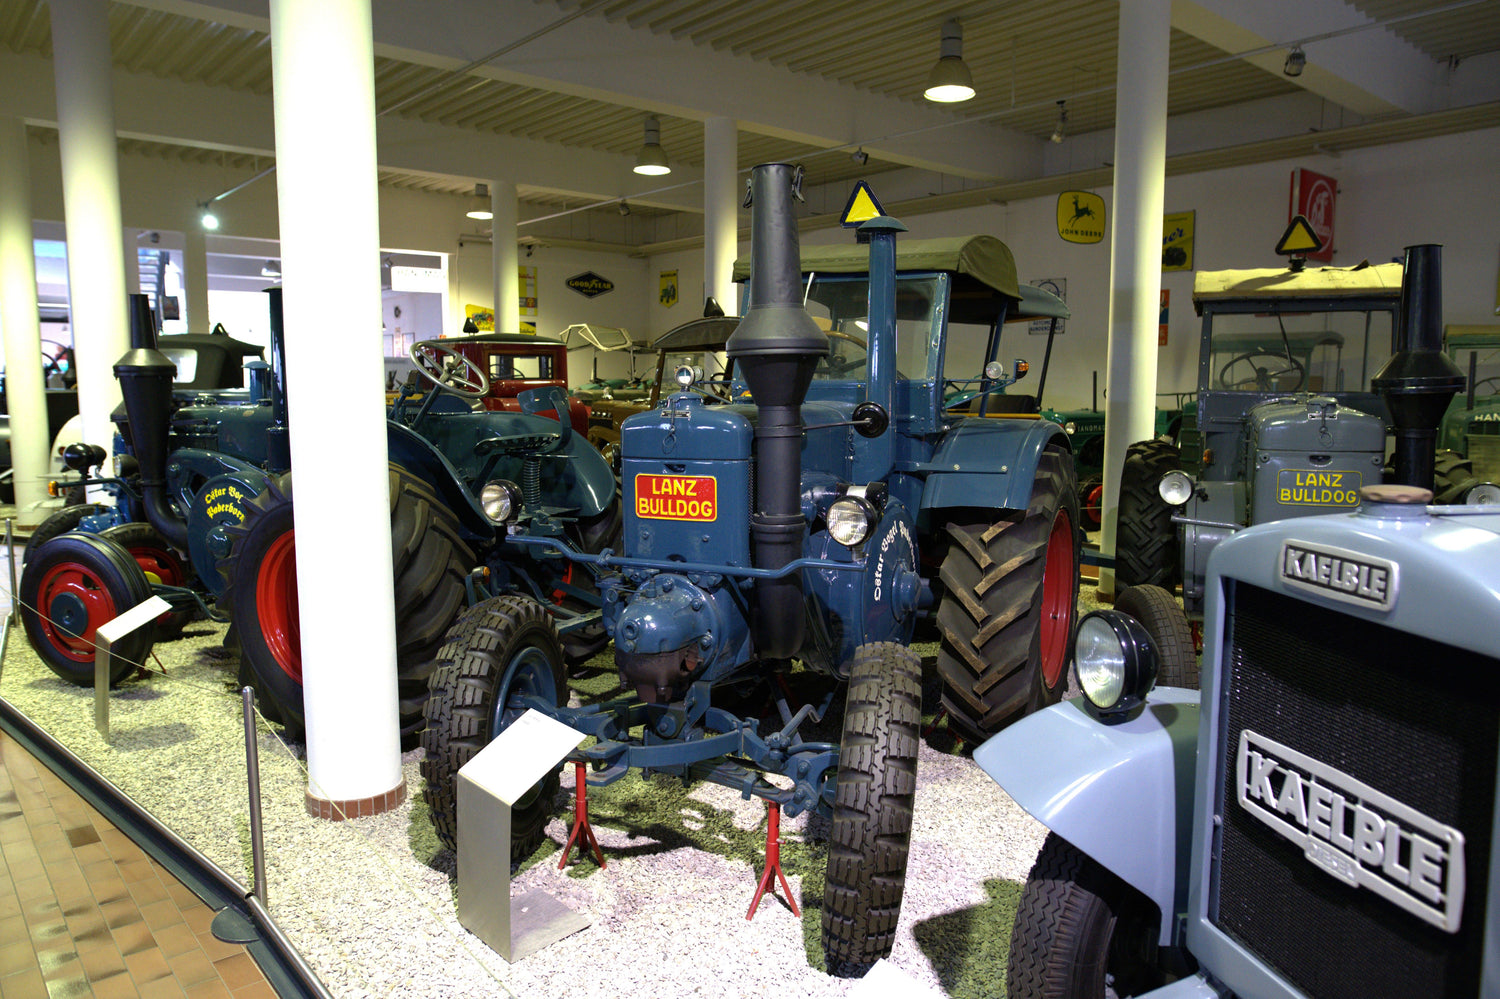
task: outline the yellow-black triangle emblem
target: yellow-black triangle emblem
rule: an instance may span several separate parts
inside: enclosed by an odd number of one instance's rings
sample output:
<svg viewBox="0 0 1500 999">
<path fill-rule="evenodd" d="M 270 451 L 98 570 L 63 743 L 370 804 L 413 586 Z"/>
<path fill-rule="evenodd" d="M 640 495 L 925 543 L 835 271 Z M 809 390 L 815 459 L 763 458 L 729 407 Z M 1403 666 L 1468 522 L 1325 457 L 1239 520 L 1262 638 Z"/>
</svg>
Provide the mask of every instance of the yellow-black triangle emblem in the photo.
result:
<svg viewBox="0 0 1500 999">
<path fill-rule="evenodd" d="M 1282 255 L 1301 255 L 1318 253 L 1323 247 L 1322 241 L 1317 235 L 1306 218 L 1299 214 L 1293 218 L 1275 248 L 1276 253 Z"/>
<path fill-rule="evenodd" d="M 871 219 L 886 214 L 866 182 L 858 181 L 841 216 L 841 227 L 854 228 Z"/>
</svg>

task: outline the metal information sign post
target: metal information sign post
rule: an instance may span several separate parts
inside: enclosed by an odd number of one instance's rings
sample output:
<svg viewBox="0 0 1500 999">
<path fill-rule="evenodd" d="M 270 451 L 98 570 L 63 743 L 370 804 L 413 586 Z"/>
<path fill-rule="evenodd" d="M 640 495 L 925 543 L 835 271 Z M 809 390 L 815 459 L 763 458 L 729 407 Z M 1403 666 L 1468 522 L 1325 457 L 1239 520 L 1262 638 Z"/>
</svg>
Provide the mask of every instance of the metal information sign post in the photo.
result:
<svg viewBox="0 0 1500 999">
<path fill-rule="evenodd" d="M 172 609 L 171 605 L 160 596 L 153 596 L 97 628 L 96 633 L 94 713 L 96 728 L 107 743 L 110 739 L 108 693 L 110 685 L 111 646 L 116 641 L 152 621 L 163 613 Z"/>
<path fill-rule="evenodd" d="M 540 779 L 554 773 L 559 762 L 586 738 L 585 734 L 536 712 L 529 710 L 459 770 L 457 775 L 458 863 L 457 915 L 460 923 L 512 964 L 590 925 L 591 920 L 544 892 L 535 890 L 512 896 L 510 854 L 512 806 Z"/>
</svg>

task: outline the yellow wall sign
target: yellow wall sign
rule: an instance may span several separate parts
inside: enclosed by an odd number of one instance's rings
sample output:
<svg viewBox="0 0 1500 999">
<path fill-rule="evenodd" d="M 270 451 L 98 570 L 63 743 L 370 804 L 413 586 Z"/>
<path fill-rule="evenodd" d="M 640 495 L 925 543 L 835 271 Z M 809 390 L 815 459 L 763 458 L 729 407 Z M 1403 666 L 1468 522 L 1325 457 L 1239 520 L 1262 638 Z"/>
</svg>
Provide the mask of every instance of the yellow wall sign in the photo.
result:
<svg viewBox="0 0 1500 999">
<path fill-rule="evenodd" d="M 670 308 L 678 302 L 678 270 L 659 272 L 659 303 L 664 307 Z"/>
<path fill-rule="evenodd" d="M 1193 271 L 1195 211 L 1171 213 L 1164 215 L 1162 271 Z"/>
<path fill-rule="evenodd" d="M 476 327 L 480 332 L 493 332 L 495 328 L 495 316 L 492 308 L 480 305 L 468 304 L 465 307 L 465 315 Z"/>
<path fill-rule="evenodd" d="M 1105 204 L 1103 198 L 1093 193 L 1081 191 L 1066 191 L 1059 195 L 1057 206 L 1057 222 L 1059 235 L 1066 241 L 1085 244 L 1097 243 L 1102 240 L 1105 229 Z"/>
</svg>

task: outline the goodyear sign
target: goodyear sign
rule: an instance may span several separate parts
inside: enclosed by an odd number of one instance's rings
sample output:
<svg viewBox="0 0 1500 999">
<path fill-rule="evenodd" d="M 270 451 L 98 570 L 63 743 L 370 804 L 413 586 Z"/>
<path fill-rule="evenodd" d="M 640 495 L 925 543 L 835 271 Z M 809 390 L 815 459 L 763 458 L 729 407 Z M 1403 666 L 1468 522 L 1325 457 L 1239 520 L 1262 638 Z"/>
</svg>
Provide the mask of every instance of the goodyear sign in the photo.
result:
<svg viewBox="0 0 1500 999">
<path fill-rule="evenodd" d="M 660 475 L 642 473 L 635 477 L 635 513 L 642 518 L 699 521 L 715 521 L 717 512 L 716 480 L 709 476 Z"/>
<path fill-rule="evenodd" d="M 1090 192 L 1078 191 L 1068 191 L 1060 194 L 1057 204 L 1057 225 L 1059 234 L 1065 241 L 1087 244 L 1101 242 L 1105 229 L 1105 204 L 1103 198 Z"/>
<path fill-rule="evenodd" d="M 615 286 L 612 281 L 591 271 L 588 271 L 568 278 L 565 282 L 566 286 L 589 299 L 613 291 Z"/>
</svg>

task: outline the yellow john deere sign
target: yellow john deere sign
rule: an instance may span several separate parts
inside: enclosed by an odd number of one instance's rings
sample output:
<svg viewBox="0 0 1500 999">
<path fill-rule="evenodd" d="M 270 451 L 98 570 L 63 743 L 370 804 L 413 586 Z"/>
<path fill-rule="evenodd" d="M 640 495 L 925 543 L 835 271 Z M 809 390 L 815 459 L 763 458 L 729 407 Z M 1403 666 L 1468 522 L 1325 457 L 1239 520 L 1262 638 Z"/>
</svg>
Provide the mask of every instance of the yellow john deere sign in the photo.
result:
<svg viewBox="0 0 1500 999">
<path fill-rule="evenodd" d="M 1090 192 L 1068 191 L 1059 195 L 1057 206 L 1057 222 L 1059 235 L 1066 241 L 1086 244 L 1101 242 L 1105 229 L 1105 204 L 1103 198 Z"/>
</svg>

